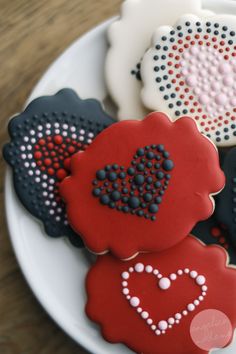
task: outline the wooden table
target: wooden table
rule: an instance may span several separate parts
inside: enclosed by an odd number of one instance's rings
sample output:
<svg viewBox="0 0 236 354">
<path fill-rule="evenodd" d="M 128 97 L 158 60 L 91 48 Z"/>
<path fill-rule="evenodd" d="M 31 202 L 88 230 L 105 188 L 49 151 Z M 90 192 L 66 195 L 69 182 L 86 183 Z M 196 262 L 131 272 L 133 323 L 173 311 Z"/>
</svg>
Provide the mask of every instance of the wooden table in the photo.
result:
<svg viewBox="0 0 236 354">
<path fill-rule="evenodd" d="M 0 144 L 4 143 L 8 139 L 6 125 L 9 117 L 16 112 L 20 111 L 27 97 L 36 83 L 52 61 L 74 40 L 97 24 L 118 12 L 121 0 L 0 0 Z M 1 157 L 0 162 L 0 292 L 0 354 L 73 354 L 86 353 L 86 351 L 80 348 L 57 327 L 38 303 L 25 281 L 17 263 L 11 246 L 4 216 L 4 174 L 5 164 Z"/>
</svg>

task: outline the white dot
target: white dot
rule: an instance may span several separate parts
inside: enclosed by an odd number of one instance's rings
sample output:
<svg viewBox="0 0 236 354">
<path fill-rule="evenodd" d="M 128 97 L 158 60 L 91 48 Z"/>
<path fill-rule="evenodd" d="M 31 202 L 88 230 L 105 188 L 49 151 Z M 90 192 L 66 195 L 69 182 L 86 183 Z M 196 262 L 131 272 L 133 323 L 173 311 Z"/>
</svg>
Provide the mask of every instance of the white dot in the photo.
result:
<svg viewBox="0 0 236 354">
<path fill-rule="evenodd" d="M 202 291 L 205 292 L 208 290 L 208 287 L 204 285 L 203 287 L 202 285 Z"/>
<path fill-rule="evenodd" d="M 29 139 L 26 135 L 26 138 L 25 136 L 23 140 L 26 142 L 30 141 L 29 140 Z"/>
<path fill-rule="evenodd" d="M 76 127 L 74 126 L 73 126 L 70 128 L 71 132 L 75 132 L 76 131 Z"/>
<path fill-rule="evenodd" d="M 141 314 L 141 317 L 144 319 L 148 319 L 149 315 L 149 313 L 145 311 L 144 310 Z"/>
<path fill-rule="evenodd" d="M 152 319 L 148 319 L 147 322 L 148 325 L 150 325 L 154 322 L 153 321 Z"/>
<path fill-rule="evenodd" d="M 21 146 L 20 149 L 21 151 L 25 151 L 26 150 L 25 146 Z"/>
<path fill-rule="evenodd" d="M 155 334 L 159 336 L 161 333 L 161 331 L 160 330 L 157 330 L 156 329 Z"/>
<path fill-rule="evenodd" d="M 140 306 L 137 310 L 138 313 L 141 313 L 142 312 L 142 308 Z"/>
<path fill-rule="evenodd" d="M 158 274 L 157 276 L 159 280 L 160 279 L 163 277 L 162 274 Z"/>
<path fill-rule="evenodd" d="M 180 320 L 182 317 L 183 316 L 179 313 L 178 312 L 175 316 L 176 320 Z"/>
<path fill-rule="evenodd" d="M 61 220 L 60 216 L 57 216 L 56 219 L 57 223 L 58 222 Z"/>
<path fill-rule="evenodd" d="M 61 125 L 57 122 L 54 124 L 55 128 L 59 128 L 60 126 Z"/>
<path fill-rule="evenodd" d="M 67 124 L 63 124 L 63 129 L 67 130 L 68 129 L 68 125 Z"/>
<path fill-rule="evenodd" d="M 46 126 L 47 129 L 50 129 L 51 128 L 51 124 L 49 123 L 47 123 Z"/>
<path fill-rule="evenodd" d="M 129 289 L 125 288 L 123 290 L 123 294 L 126 295 L 130 294 L 129 293 Z"/>
<path fill-rule="evenodd" d="M 28 173 L 31 177 L 33 175 L 33 171 L 31 170 L 29 170 Z"/>
<path fill-rule="evenodd" d="M 178 270 L 177 273 L 179 275 L 183 275 L 183 271 L 182 270 Z"/>
<path fill-rule="evenodd" d="M 123 287 L 127 287 L 128 283 L 127 281 L 123 281 L 122 284 Z"/>
<path fill-rule="evenodd" d="M 195 306 L 198 306 L 199 304 L 199 300 L 195 300 L 194 303 Z"/>
<path fill-rule="evenodd" d="M 84 135 L 85 134 L 85 130 L 81 129 L 80 132 L 80 134 Z"/>
<path fill-rule="evenodd" d="M 27 169 L 30 165 L 29 162 L 25 162 L 24 165 Z"/>
<path fill-rule="evenodd" d="M 60 134 L 60 130 L 58 129 L 56 129 L 55 132 L 56 134 Z"/>
<path fill-rule="evenodd" d="M 188 311 L 190 311 L 191 312 L 195 310 L 195 308 L 194 304 L 191 303 L 191 305 L 190 303 L 187 307 Z"/>
<path fill-rule="evenodd" d="M 205 277 L 201 275 L 199 275 L 196 279 L 196 283 L 201 286 L 202 285 L 204 285 L 206 281 Z"/>
<path fill-rule="evenodd" d="M 129 279 L 129 273 L 127 272 L 123 272 L 122 274 L 122 278 L 126 280 Z"/>
<path fill-rule="evenodd" d="M 188 314 L 189 313 L 185 310 L 182 312 L 184 316 L 187 316 Z"/>
<path fill-rule="evenodd" d="M 177 279 L 177 275 L 173 273 L 170 275 L 170 279 L 173 281 Z"/>
<path fill-rule="evenodd" d="M 190 273 L 190 277 L 194 279 L 198 276 L 198 273 L 195 271 L 191 271 Z"/>
<path fill-rule="evenodd" d="M 94 134 L 90 132 L 88 135 L 91 139 L 92 138 L 94 137 Z"/>
<path fill-rule="evenodd" d="M 136 272 L 140 273 L 144 271 L 144 265 L 141 263 L 137 263 L 134 268 Z"/>
<path fill-rule="evenodd" d="M 128 295 L 126 296 L 127 300 L 130 300 L 132 298 L 130 297 L 132 296 Z"/>
<path fill-rule="evenodd" d="M 129 270 L 130 273 L 133 273 L 134 272 L 134 268 L 132 267 L 130 267 Z"/>
<path fill-rule="evenodd" d="M 136 307 L 139 306 L 140 302 L 139 298 L 137 297 L 133 297 L 130 299 L 130 303 L 132 307 Z"/>
<path fill-rule="evenodd" d="M 49 211 L 50 215 L 54 215 L 55 213 L 56 212 L 52 209 Z"/>
<path fill-rule="evenodd" d="M 154 332 L 156 330 L 156 326 L 154 325 L 152 325 L 151 328 Z"/>
<path fill-rule="evenodd" d="M 84 141 L 84 137 L 82 136 L 80 136 L 79 139 L 80 141 Z"/>
<path fill-rule="evenodd" d="M 169 289 L 170 285 L 171 285 L 171 281 L 167 278 L 163 278 L 161 279 L 160 279 L 159 283 L 159 287 L 163 290 L 165 290 Z"/>
<path fill-rule="evenodd" d="M 171 318 L 168 319 L 168 323 L 171 325 L 173 325 L 175 323 L 175 319 L 171 317 Z"/>
<path fill-rule="evenodd" d="M 72 134 L 72 139 L 75 139 L 73 140 L 77 139 L 77 135 L 76 134 Z"/>
<path fill-rule="evenodd" d="M 30 133 L 31 135 L 35 135 L 35 131 L 33 130 L 31 130 Z"/>
<path fill-rule="evenodd" d="M 154 268 L 153 273 L 155 275 L 159 274 L 159 272 L 156 268 L 155 270 Z"/>
<path fill-rule="evenodd" d="M 168 323 L 165 321 L 163 320 L 158 323 L 158 328 L 163 331 L 167 329 L 168 327 Z"/>
<path fill-rule="evenodd" d="M 66 137 L 68 134 L 66 131 L 63 131 L 62 134 L 62 136 Z"/>
<path fill-rule="evenodd" d="M 145 269 L 147 273 L 152 273 L 153 269 L 153 267 L 149 265 L 147 265 Z"/>
<path fill-rule="evenodd" d="M 50 205 L 50 201 L 46 200 L 48 201 L 45 201 L 45 205 L 48 206 Z"/>
<path fill-rule="evenodd" d="M 187 267 L 184 271 L 184 273 L 188 274 L 190 271 Z"/>
<path fill-rule="evenodd" d="M 199 296 L 199 301 L 203 301 L 204 300 L 203 296 Z"/>
</svg>

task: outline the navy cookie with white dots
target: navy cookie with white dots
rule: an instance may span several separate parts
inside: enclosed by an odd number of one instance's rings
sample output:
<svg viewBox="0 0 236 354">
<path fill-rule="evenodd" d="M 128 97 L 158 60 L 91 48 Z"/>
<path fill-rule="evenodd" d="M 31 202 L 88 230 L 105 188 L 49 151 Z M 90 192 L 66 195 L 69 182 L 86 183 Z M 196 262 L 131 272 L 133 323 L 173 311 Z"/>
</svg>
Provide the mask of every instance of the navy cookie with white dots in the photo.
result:
<svg viewBox="0 0 236 354">
<path fill-rule="evenodd" d="M 236 265 L 236 249 L 231 242 L 228 230 L 223 224 L 220 223 L 216 220 L 215 213 L 212 217 L 205 221 L 199 222 L 192 231 L 191 234 L 195 236 L 207 245 L 210 245 L 215 244 L 220 246 L 223 247 L 226 251 L 229 257 L 229 263 L 235 265 Z"/>
<path fill-rule="evenodd" d="M 52 237 L 67 236 L 76 247 L 84 247 L 81 239 L 69 226 L 64 203 L 60 197 L 58 188 L 59 184 L 70 172 L 70 158 L 74 153 L 84 150 L 100 132 L 115 121 L 104 112 L 99 102 L 93 99 L 81 100 L 72 89 L 63 89 L 53 96 L 40 97 L 31 102 L 25 110 L 10 121 L 8 128 L 11 141 L 4 146 L 3 151 L 4 158 L 13 169 L 14 185 L 17 194 L 22 203 L 29 212 L 43 222 L 47 234 Z"/>
<path fill-rule="evenodd" d="M 218 195 L 217 200 L 217 205 L 216 214 L 218 221 L 223 223 L 227 226 L 229 230 L 230 236 L 235 246 L 236 244 L 236 148 L 232 148 L 228 153 L 227 152 L 224 158 L 224 162 L 222 167 L 224 172 L 226 176 L 226 185 L 222 192 Z"/>
</svg>

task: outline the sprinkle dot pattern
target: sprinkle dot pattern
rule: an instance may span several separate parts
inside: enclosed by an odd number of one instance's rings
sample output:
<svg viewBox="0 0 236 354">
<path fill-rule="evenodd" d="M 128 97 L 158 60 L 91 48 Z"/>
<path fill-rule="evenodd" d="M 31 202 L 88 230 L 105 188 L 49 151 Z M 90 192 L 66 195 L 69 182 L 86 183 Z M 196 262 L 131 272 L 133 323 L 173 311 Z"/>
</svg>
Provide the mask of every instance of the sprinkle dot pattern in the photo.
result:
<svg viewBox="0 0 236 354">
<path fill-rule="evenodd" d="M 129 303 L 132 308 L 137 311 L 141 319 L 145 321 L 154 334 L 158 336 L 166 334 L 167 330 L 172 329 L 174 325 L 178 325 L 188 314 L 195 311 L 198 306 L 202 303 L 207 295 L 208 288 L 206 284 L 206 280 L 205 276 L 200 274 L 195 270 L 191 270 L 187 268 L 183 269 L 179 269 L 176 273 L 172 273 L 169 277 L 165 277 L 161 274 L 159 270 L 155 268 L 150 265 L 145 265 L 141 263 L 138 263 L 133 266 L 135 267 L 130 267 L 128 271 L 124 271 L 121 275 L 122 281 L 122 292 L 126 299 Z M 188 277 L 192 280 L 195 285 L 199 287 L 200 291 L 198 298 L 194 299 L 192 303 L 186 304 L 185 308 L 168 319 L 163 319 L 158 321 L 158 323 L 154 323 L 154 321 L 149 313 L 142 307 L 141 300 L 137 295 L 130 294 L 130 291 L 128 281 L 134 274 L 140 274 L 142 273 L 146 273 L 153 276 L 157 278 L 157 285 L 161 291 L 166 292 L 171 286 L 173 281 L 177 281 L 177 278 L 184 276 Z"/>
<path fill-rule="evenodd" d="M 66 214 L 65 205 L 59 194 L 59 183 L 70 173 L 70 159 L 73 154 L 79 151 L 84 151 L 98 133 L 113 122 L 102 110 L 98 102 L 91 100 L 82 101 L 78 97 L 72 90 L 66 89 L 61 91 L 55 96 L 39 98 L 32 102 L 24 112 L 10 121 L 9 126 L 9 131 L 11 138 L 11 142 L 5 145 L 3 152 L 6 160 L 12 166 L 14 173 L 14 183 L 17 194 L 24 205 L 33 215 L 43 221 L 45 229 L 49 236 L 55 237 L 64 236 L 68 236 L 73 244 L 79 247 L 83 245 L 80 239 L 69 226 Z M 81 114 L 85 109 L 89 118 Z M 98 118 L 103 118 L 100 122 Z"/>
<path fill-rule="evenodd" d="M 133 157 L 130 167 L 126 168 L 117 164 L 107 165 L 102 169 L 96 172 L 96 179 L 92 182 L 93 186 L 92 195 L 99 199 L 100 204 L 124 213 L 146 218 L 147 220 L 154 221 L 159 210 L 162 200 L 170 182 L 171 176 L 170 172 L 174 169 L 174 163 L 170 157 L 170 154 L 161 143 L 157 145 L 152 145 L 137 149 L 136 153 Z"/>
<path fill-rule="evenodd" d="M 157 40 L 153 57 L 153 76 L 158 90 L 162 97 L 163 101 L 172 113 L 177 118 L 183 115 L 190 115 L 197 121 L 201 130 L 206 136 L 210 138 L 218 145 L 223 145 L 228 142 L 232 137 L 236 139 L 236 36 L 235 32 L 225 25 L 220 24 L 214 21 L 193 21 L 191 16 L 187 22 L 185 17 L 185 21 L 181 20 L 176 26 L 163 35 Z"/>
</svg>

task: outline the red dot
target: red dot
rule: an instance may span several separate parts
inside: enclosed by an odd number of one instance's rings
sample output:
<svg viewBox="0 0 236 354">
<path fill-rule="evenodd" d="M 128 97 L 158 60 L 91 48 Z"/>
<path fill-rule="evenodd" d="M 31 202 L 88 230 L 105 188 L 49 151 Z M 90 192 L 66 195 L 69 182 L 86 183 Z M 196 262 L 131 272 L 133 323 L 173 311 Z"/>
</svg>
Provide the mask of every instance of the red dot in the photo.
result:
<svg viewBox="0 0 236 354">
<path fill-rule="evenodd" d="M 47 170 L 49 175 L 54 175 L 55 171 L 53 168 L 50 168 Z"/>
<path fill-rule="evenodd" d="M 36 162 L 38 166 L 41 166 L 42 165 L 42 161 L 38 161 Z"/>
<path fill-rule="evenodd" d="M 63 140 L 62 136 L 60 135 L 56 135 L 56 137 L 55 135 L 53 139 L 55 143 L 55 144 L 60 145 L 58 144 L 62 144 Z"/>
<path fill-rule="evenodd" d="M 50 155 L 53 157 L 57 156 L 56 155 L 56 152 L 55 151 L 51 151 Z"/>
<path fill-rule="evenodd" d="M 52 143 L 48 143 L 47 146 L 49 150 L 52 150 L 54 148 L 54 144 Z"/>
<path fill-rule="evenodd" d="M 44 154 L 45 157 L 48 157 L 49 156 L 49 152 L 47 151 L 45 151 Z"/>
<path fill-rule="evenodd" d="M 42 146 L 46 144 L 44 143 L 46 143 L 44 139 L 40 139 L 38 142 L 40 146 L 41 145 Z"/>
<path fill-rule="evenodd" d="M 75 148 L 73 146 L 69 146 L 68 148 L 68 152 L 71 154 L 73 154 L 75 152 Z"/>
<path fill-rule="evenodd" d="M 66 170 L 70 170 L 71 158 L 68 158 L 64 160 L 63 164 Z"/>
<path fill-rule="evenodd" d="M 42 153 L 39 151 L 38 151 L 34 153 L 34 157 L 37 161 L 38 160 L 42 157 Z"/>
<path fill-rule="evenodd" d="M 63 169 L 59 169 L 56 173 L 56 175 L 59 180 L 63 180 L 67 175 L 67 172 Z"/>
<path fill-rule="evenodd" d="M 227 56 L 226 54 L 224 57 L 225 60 L 228 60 L 229 58 L 228 54 Z"/>
<path fill-rule="evenodd" d="M 35 149 L 37 150 L 40 149 L 39 145 L 35 145 Z"/>
<path fill-rule="evenodd" d="M 50 166 L 52 164 L 52 160 L 48 158 L 47 157 L 44 161 L 44 163 L 46 166 Z"/>
<path fill-rule="evenodd" d="M 52 139 L 49 135 L 47 138 L 47 142 L 48 140 L 49 142 L 53 140 Z"/>
<path fill-rule="evenodd" d="M 211 234 L 212 236 L 217 238 L 220 237 L 221 233 L 221 230 L 217 227 L 215 227 L 211 229 Z"/>
<path fill-rule="evenodd" d="M 226 240 L 225 237 L 220 237 L 219 240 L 220 243 L 223 244 L 227 241 Z"/>
<path fill-rule="evenodd" d="M 56 169 L 59 169 L 60 165 L 58 162 L 54 162 L 56 163 L 53 163 L 53 167 Z"/>
</svg>

